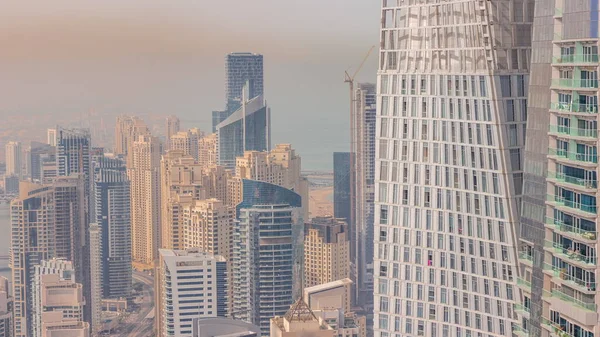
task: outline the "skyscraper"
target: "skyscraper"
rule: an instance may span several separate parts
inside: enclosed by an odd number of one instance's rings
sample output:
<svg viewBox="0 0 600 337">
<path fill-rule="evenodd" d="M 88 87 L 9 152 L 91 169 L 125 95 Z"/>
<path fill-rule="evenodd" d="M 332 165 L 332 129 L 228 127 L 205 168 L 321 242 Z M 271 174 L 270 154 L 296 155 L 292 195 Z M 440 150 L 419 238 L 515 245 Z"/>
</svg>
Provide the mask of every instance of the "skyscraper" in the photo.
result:
<svg viewBox="0 0 600 337">
<path fill-rule="evenodd" d="M 229 117 L 217 125 L 216 129 L 217 139 L 217 158 L 218 164 L 230 169 L 235 169 L 236 157 L 243 156 L 245 151 L 270 151 L 270 110 L 267 106 L 262 94 L 249 100 L 244 97 L 241 107 L 233 112 Z"/>
<path fill-rule="evenodd" d="M 54 254 L 55 219 L 54 192 L 52 188 L 27 182 L 20 182 L 20 196 L 11 202 L 11 259 L 12 281 L 12 292 L 14 300 L 14 337 L 28 337 L 33 335 L 33 317 L 32 310 L 34 303 L 32 294 L 34 281 L 34 266 L 38 264 L 43 260 L 52 258 Z"/>
<path fill-rule="evenodd" d="M 141 135 L 133 142 L 130 155 L 131 163 L 128 162 L 129 174 L 131 181 L 131 212 L 132 234 L 132 254 L 133 262 L 137 262 L 146 267 L 150 267 L 157 257 L 159 241 L 160 203 L 160 160 L 161 148 L 159 139 L 148 133 Z"/>
<path fill-rule="evenodd" d="M 354 195 L 354 201 L 352 210 L 355 228 L 349 231 L 356 233 L 353 244 L 356 248 L 351 259 L 356 267 L 356 285 L 358 304 L 363 305 L 372 302 L 372 283 L 372 276 L 367 272 L 373 268 L 367 268 L 373 263 L 374 201 L 376 117 L 376 85 L 369 83 L 360 83 L 354 93 L 355 115 L 355 128 L 351 134 L 351 141 L 354 142 L 353 169 L 355 179 L 354 188 L 350 190 Z"/>
<path fill-rule="evenodd" d="M 201 131 L 196 128 L 194 128 L 187 131 L 180 131 L 172 135 L 169 140 L 169 150 L 182 150 L 185 155 L 192 156 L 198 162 L 199 150 L 199 140 L 205 135 Z"/>
<path fill-rule="evenodd" d="M 68 129 L 57 126 L 57 142 L 56 155 L 58 176 L 69 176 L 73 174 L 83 174 L 87 192 L 91 186 L 91 137 L 88 129 Z"/>
<path fill-rule="evenodd" d="M 107 263 L 103 261 L 103 230 L 99 224 L 95 223 L 91 223 L 89 227 L 90 237 L 90 263 L 89 267 L 90 271 L 90 281 L 91 287 L 90 291 L 91 297 L 86 299 L 87 305 L 91 307 L 91 325 L 93 328 L 92 334 L 97 335 L 102 329 L 102 309 L 103 289 L 106 283 L 103 279 L 103 267 Z M 129 265 L 129 271 L 131 271 L 131 265 Z M 125 271 L 125 276 L 128 274 Z M 131 278 L 128 282 L 131 283 Z"/>
<path fill-rule="evenodd" d="M 216 136 L 214 133 L 203 137 L 199 140 L 198 149 L 198 162 L 201 166 L 203 170 L 213 166 L 217 165 L 217 155 Z"/>
<path fill-rule="evenodd" d="M 61 258 L 72 261 L 75 272 L 75 280 L 84 285 L 84 295 L 90 296 L 90 290 L 91 284 L 89 270 L 89 232 L 87 214 L 85 211 L 85 191 L 83 175 L 79 174 L 73 174 L 67 177 L 57 177 L 52 184 L 46 187 L 52 189 L 54 193 L 54 215 L 55 219 L 53 240 L 55 248 L 53 257 Z"/>
<path fill-rule="evenodd" d="M 302 197 L 303 213 L 303 218 L 308 220 L 308 180 L 301 173 L 301 158 L 292 147 L 290 144 L 278 144 L 270 151 L 245 151 L 243 155 L 236 158 L 235 177 L 229 181 L 229 204 L 234 206 L 242 201 L 242 179 L 256 180 L 266 182 L 287 188 L 297 193 Z"/>
<path fill-rule="evenodd" d="M 49 163 L 56 164 L 56 147 L 50 145 L 37 142 L 31 142 L 29 154 L 29 171 L 30 177 L 33 181 L 38 182 L 44 182 L 42 179 L 44 175 L 44 164 Z"/>
<path fill-rule="evenodd" d="M 96 222 L 100 228 L 101 238 L 99 242 L 101 246 L 100 266 L 102 279 L 102 298 L 114 298 L 125 297 L 130 294 L 132 281 L 131 260 L 132 249 L 131 226 L 131 185 L 126 172 L 125 163 L 118 158 L 100 157 L 94 160 L 94 190 Z"/>
<path fill-rule="evenodd" d="M 252 53 L 231 53 L 226 56 L 225 62 L 226 76 L 226 101 L 237 100 L 242 100 L 242 92 L 244 87 L 248 82 L 250 85 L 249 94 L 246 99 L 251 99 L 264 93 L 263 68 L 263 55 Z"/>
<path fill-rule="evenodd" d="M 148 133 L 149 131 L 143 120 L 135 116 L 122 116 L 117 116 L 115 132 L 115 147 L 114 151 L 115 155 L 123 155 L 127 157 L 127 165 L 130 165 L 131 160 L 129 157 L 133 143 L 133 142 L 137 140 L 139 135 Z"/>
<path fill-rule="evenodd" d="M 50 261 L 54 266 L 44 266 L 44 262 L 36 268 L 36 279 L 34 292 L 36 300 L 34 311 L 36 315 L 35 320 L 34 337 L 61 336 L 67 335 L 77 337 L 85 337 L 89 336 L 89 324 L 83 320 L 84 312 L 83 308 L 87 304 L 83 294 L 83 287 L 81 283 L 76 283 L 73 274 L 73 270 L 67 270 L 55 269 L 56 267 L 60 268 L 63 266 L 56 266 L 61 261 Z M 70 264 L 61 263 L 67 268 Z"/>
<path fill-rule="evenodd" d="M 238 109 L 244 100 L 243 95 L 244 86 L 248 85 L 249 89 L 245 100 L 249 100 L 264 93 L 263 56 L 258 54 L 248 53 L 232 53 L 225 56 L 225 61 L 226 75 L 225 79 L 226 85 L 226 108 L 222 111 L 213 111 L 212 116 L 213 132 L 216 132 L 216 126 L 229 117 L 232 113 Z"/>
<path fill-rule="evenodd" d="M 382 9 L 380 62 L 378 76 L 378 88 L 375 189 L 374 336 L 382 337 L 394 334 L 433 336 L 513 336 L 512 326 L 516 323 L 513 307 L 519 294 L 516 288 L 517 264 L 515 230 L 518 226 L 522 175 L 522 153 L 525 119 L 533 8 L 531 1 L 464 1 L 425 2 L 384 0 Z"/>
<path fill-rule="evenodd" d="M 13 314 L 12 316 L 13 308 L 13 301 L 9 294 L 9 284 L 8 280 L 4 277 L 0 276 L 0 337 L 11 337 L 13 334 Z"/>
<path fill-rule="evenodd" d="M 11 141 L 5 145 L 6 165 L 6 176 L 16 176 L 20 178 L 22 175 L 22 147 L 20 142 Z"/>
<path fill-rule="evenodd" d="M 167 151 L 162 157 L 161 162 L 161 215 L 162 219 L 161 226 L 161 240 L 160 247 L 167 249 L 183 249 L 183 241 L 184 239 L 182 231 L 185 219 L 183 217 L 183 208 L 191 203 L 195 200 L 205 199 L 207 195 L 206 189 L 203 184 L 204 177 L 200 166 L 191 155 L 184 155 L 184 150 L 172 150 Z"/>
<path fill-rule="evenodd" d="M 183 215 L 182 238 L 183 249 L 197 248 L 204 252 L 222 256 L 228 260 L 231 258 L 232 241 L 235 212 L 234 208 L 226 205 L 222 201 L 215 199 L 207 199 L 203 200 L 196 200 L 185 206 L 182 211 Z"/>
<path fill-rule="evenodd" d="M 184 250 L 175 250 L 159 249 L 159 255 L 160 259 L 157 268 L 157 307 L 156 311 L 158 335 L 162 337 L 171 336 L 192 337 L 192 322 L 194 318 L 224 317 L 227 313 L 226 292 L 227 286 L 226 263 L 225 258 L 206 253 L 196 249 Z"/>
<path fill-rule="evenodd" d="M 42 289 L 42 277 L 48 275 L 55 275 L 58 277 L 52 283 L 59 281 L 68 281 L 75 282 L 75 273 L 72 262 L 65 259 L 61 259 L 51 258 L 53 259 L 43 260 L 38 264 L 34 266 L 35 271 L 31 286 L 32 292 L 32 313 L 34 321 L 33 324 L 33 332 L 32 336 L 43 336 L 42 321 L 42 317 L 45 311 L 50 311 L 59 310 L 62 308 L 56 308 L 47 301 L 42 299 L 43 295 L 47 295 L 46 289 Z M 73 310 L 72 317 L 78 319 L 82 320 L 82 309 L 83 305 L 77 305 Z M 44 307 L 48 304 L 47 308 Z"/>
<path fill-rule="evenodd" d="M 167 150 L 171 149 L 170 148 L 170 140 L 173 135 L 177 134 L 180 130 L 180 122 L 179 118 L 173 115 L 166 117 L 165 126 L 165 144 L 167 144 Z"/>
<path fill-rule="evenodd" d="M 47 129 L 47 144 L 51 146 L 56 146 L 57 138 L 57 129 L 55 128 L 51 128 Z"/>
<path fill-rule="evenodd" d="M 305 224 L 304 251 L 304 287 L 310 287 L 350 277 L 350 270 L 349 266 L 350 256 L 350 244 L 348 236 L 347 224 L 341 220 L 329 217 L 315 217 Z"/>
<path fill-rule="evenodd" d="M 233 267 L 233 286 L 234 290 L 233 305 L 235 311 L 230 314 L 237 318 L 259 325 L 263 335 L 268 335 L 271 317 L 284 315 L 292 304 L 294 292 L 299 286 L 292 281 L 299 279 L 303 236 L 303 228 L 301 216 L 301 197 L 295 192 L 273 184 L 243 179 L 243 201 L 236 206 L 237 221 L 234 236 Z"/>
<path fill-rule="evenodd" d="M 348 224 L 351 230 L 353 227 L 351 220 L 351 196 L 350 185 L 351 181 L 350 177 L 351 173 L 351 156 L 349 152 L 336 152 L 333 154 L 334 184 L 334 217 L 340 219 L 344 219 Z M 355 232 L 350 232 L 351 244 L 351 253 L 354 257 L 355 248 Z"/>
<path fill-rule="evenodd" d="M 527 139 L 525 150 L 525 171 L 521 223 L 519 235 L 519 278 L 517 283 L 521 291 L 521 302 L 515 307 L 520 321 L 515 331 L 532 336 L 597 336 L 600 332 L 598 322 L 598 224 L 598 130 L 598 6 L 598 2 L 538 0 L 535 4 L 535 14 L 533 32 L 533 46 L 528 106 Z"/>
</svg>

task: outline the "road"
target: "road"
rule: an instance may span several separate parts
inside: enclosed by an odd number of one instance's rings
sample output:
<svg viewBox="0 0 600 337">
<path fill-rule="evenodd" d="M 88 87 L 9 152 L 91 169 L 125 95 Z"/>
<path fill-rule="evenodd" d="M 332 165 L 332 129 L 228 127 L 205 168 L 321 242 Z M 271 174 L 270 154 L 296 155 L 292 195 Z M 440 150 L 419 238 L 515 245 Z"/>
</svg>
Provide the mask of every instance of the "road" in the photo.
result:
<svg viewBox="0 0 600 337">
<path fill-rule="evenodd" d="M 153 315 L 148 315 L 154 311 L 154 278 L 146 273 L 134 271 L 133 274 L 133 279 L 143 284 L 143 301 L 137 314 L 132 314 L 127 320 L 128 323 L 122 326 L 122 332 L 121 337 L 145 337 L 153 335 L 154 323 L 154 319 Z"/>
</svg>

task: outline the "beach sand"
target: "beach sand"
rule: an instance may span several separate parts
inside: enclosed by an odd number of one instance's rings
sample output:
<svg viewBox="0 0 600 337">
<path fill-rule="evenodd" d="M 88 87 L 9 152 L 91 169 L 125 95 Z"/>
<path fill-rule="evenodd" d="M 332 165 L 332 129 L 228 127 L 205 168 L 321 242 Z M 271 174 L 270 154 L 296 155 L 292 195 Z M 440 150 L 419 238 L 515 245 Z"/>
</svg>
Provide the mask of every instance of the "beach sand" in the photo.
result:
<svg viewBox="0 0 600 337">
<path fill-rule="evenodd" d="M 327 187 L 319 187 L 311 188 L 309 192 L 310 199 L 309 204 L 310 217 L 329 216 L 333 216 L 333 186 Z"/>
</svg>

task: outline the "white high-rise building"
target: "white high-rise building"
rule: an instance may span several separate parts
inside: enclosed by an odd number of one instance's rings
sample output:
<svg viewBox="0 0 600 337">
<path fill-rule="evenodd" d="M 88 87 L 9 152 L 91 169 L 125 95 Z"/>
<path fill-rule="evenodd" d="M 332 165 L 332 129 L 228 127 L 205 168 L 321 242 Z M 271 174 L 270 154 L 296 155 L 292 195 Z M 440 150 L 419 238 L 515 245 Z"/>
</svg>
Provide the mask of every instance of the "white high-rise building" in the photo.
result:
<svg viewBox="0 0 600 337">
<path fill-rule="evenodd" d="M 51 311 L 59 311 L 65 315 L 60 315 L 59 320 L 64 318 L 81 321 L 83 314 L 82 310 L 83 306 L 83 299 L 81 295 L 81 303 L 77 304 L 72 307 L 62 307 L 57 304 L 59 303 L 63 304 L 67 301 L 76 301 L 77 295 L 77 288 L 81 293 L 81 285 L 77 286 L 75 282 L 75 273 L 72 262 L 64 259 L 54 259 L 42 260 L 39 264 L 35 266 L 35 275 L 32 284 L 32 295 L 33 303 L 32 307 L 33 321 L 33 336 L 40 337 L 45 336 L 45 332 L 42 327 L 45 313 Z M 69 290 L 63 291 L 57 290 L 64 286 Z M 55 279 L 44 278 L 50 275 L 55 276 Z M 74 293 L 69 289 L 75 289 Z"/>
<path fill-rule="evenodd" d="M 191 337 L 193 329 L 192 321 L 197 318 L 205 318 L 224 317 L 227 313 L 227 292 L 226 259 L 221 256 L 204 253 L 197 249 L 181 250 L 159 249 L 159 262 L 157 268 L 156 296 L 157 302 L 157 325 L 158 335 L 162 337 L 170 336 Z"/>
<path fill-rule="evenodd" d="M 51 128 L 47 129 L 47 144 L 52 146 L 56 146 L 57 142 L 57 129 L 55 128 Z"/>
<path fill-rule="evenodd" d="M 521 190 L 523 175 L 522 163 L 528 88 L 533 1 L 447 0 L 443 1 L 383 0 L 379 56 L 375 183 L 374 292 L 374 337 L 411 336 L 512 336 L 516 320 L 514 306 L 518 300 L 517 281 L 516 228 L 519 221 Z"/>
<path fill-rule="evenodd" d="M 6 161 L 5 159 L 6 165 L 6 176 L 13 176 L 21 177 L 22 169 L 22 147 L 20 142 L 11 141 L 6 144 L 5 149 Z"/>
</svg>

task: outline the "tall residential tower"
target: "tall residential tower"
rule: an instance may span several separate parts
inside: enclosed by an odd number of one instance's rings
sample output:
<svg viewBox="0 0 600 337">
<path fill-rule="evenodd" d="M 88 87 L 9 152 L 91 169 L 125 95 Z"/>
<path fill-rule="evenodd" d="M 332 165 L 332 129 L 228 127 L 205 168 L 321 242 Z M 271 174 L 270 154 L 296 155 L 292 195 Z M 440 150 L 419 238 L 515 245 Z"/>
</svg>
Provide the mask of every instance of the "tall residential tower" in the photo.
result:
<svg viewBox="0 0 600 337">
<path fill-rule="evenodd" d="M 374 337 L 387 337 L 395 334 L 425 336 L 512 336 L 516 317 L 513 307 L 517 301 L 517 242 L 515 230 L 519 222 L 524 137 L 528 88 L 533 1 L 514 0 L 432 1 L 382 0 L 381 47 L 379 56 L 375 183 Z"/>
<path fill-rule="evenodd" d="M 353 212 L 354 228 L 349 231 L 356 234 L 352 246 L 356 247 L 350 260 L 355 264 L 356 276 L 357 304 L 362 305 L 372 304 L 372 275 L 367 271 L 372 270 L 373 257 L 374 207 L 375 153 L 376 118 L 376 85 L 369 83 L 360 83 L 354 93 L 355 128 L 351 134 L 354 151 L 352 158 L 352 163 L 354 175 L 353 187 L 351 191 L 354 201 L 351 205 L 351 212 Z M 350 223 L 351 219 L 346 220 Z"/>
<path fill-rule="evenodd" d="M 600 64 L 598 54 L 598 1 L 537 0 L 534 21 L 531 78 L 528 106 L 527 142 L 525 149 L 525 177 L 519 248 L 520 268 L 518 284 L 522 291 L 521 303 L 516 307 L 519 320 L 516 330 L 531 336 L 598 336 L 600 329 L 598 322 L 599 308 L 598 283 L 598 202 L 598 68 Z"/>
</svg>

